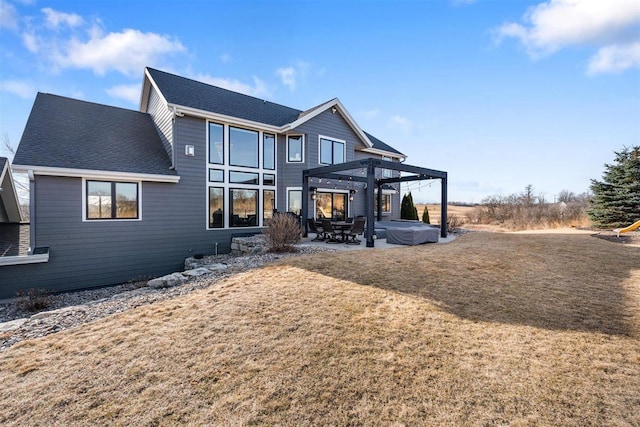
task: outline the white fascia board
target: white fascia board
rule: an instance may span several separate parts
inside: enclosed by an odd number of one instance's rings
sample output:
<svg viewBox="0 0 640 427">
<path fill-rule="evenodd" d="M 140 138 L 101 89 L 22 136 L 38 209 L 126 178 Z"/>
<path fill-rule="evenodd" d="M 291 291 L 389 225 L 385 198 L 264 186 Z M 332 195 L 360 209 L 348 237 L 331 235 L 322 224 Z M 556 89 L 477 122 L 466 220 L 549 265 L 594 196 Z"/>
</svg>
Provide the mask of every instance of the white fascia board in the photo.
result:
<svg viewBox="0 0 640 427">
<path fill-rule="evenodd" d="M 148 95 L 152 86 L 154 90 L 155 89 L 163 103 L 168 106 L 168 102 L 149 73 L 147 68 L 145 68 L 145 71 L 141 96 L 140 103 L 140 111 L 145 112 L 148 107 L 146 103 L 145 99 L 148 99 Z M 145 110 L 141 110 L 144 104 Z"/>
<path fill-rule="evenodd" d="M 282 128 L 277 126 L 267 124 L 225 115 L 219 114 L 204 110 L 168 103 L 168 108 L 176 113 L 179 113 L 187 115 L 207 119 L 213 121 L 227 123 L 233 125 L 245 126 L 251 128 L 270 131 L 276 133 L 282 132 Z"/>
<path fill-rule="evenodd" d="M 22 221 L 22 214 L 20 209 L 20 205 L 16 187 L 14 183 L 13 177 L 11 172 L 11 168 L 8 161 L 5 164 L 5 166 L 0 174 L 0 186 L 3 190 L 2 197 L 7 196 L 12 204 L 14 209 L 11 209 L 7 212 L 10 216 L 13 212 L 14 221 L 17 216 L 18 221 Z"/>
<path fill-rule="evenodd" d="M 405 160 L 407 156 L 403 155 L 374 148 L 365 148 L 365 149 L 358 150 L 364 152 L 365 152 L 373 154 L 383 155 L 389 157 L 396 158 L 401 160 Z"/>
<path fill-rule="evenodd" d="M 368 148 L 374 147 L 372 143 L 363 131 L 355 121 L 338 98 L 335 98 L 315 108 L 315 110 L 293 122 L 283 127 L 283 132 L 294 129 L 322 113 L 332 107 L 336 107 L 348 124 L 360 138 Z"/>
<path fill-rule="evenodd" d="M 14 169 L 19 172 L 24 172 L 36 175 L 51 176 L 73 177 L 82 178 L 110 180 L 123 180 L 178 183 L 181 177 L 177 175 L 173 176 L 167 175 L 137 173 L 110 171 L 89 170 L 38 166 L 24 165 L 14 165 Z"/>
</svg>

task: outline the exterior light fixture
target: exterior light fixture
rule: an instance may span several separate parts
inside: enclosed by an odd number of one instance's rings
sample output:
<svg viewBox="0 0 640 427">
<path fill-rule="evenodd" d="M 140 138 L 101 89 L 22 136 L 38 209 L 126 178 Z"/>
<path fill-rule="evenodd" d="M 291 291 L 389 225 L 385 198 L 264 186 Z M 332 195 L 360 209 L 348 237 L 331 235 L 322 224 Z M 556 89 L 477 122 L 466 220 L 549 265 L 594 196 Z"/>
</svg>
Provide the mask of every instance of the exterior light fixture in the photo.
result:
<svg viewBox="0 0 640 427">
<path fill-rule="evenodd" d="M 315 187 L 310 187 L 311 194 L 311 198 L 312 200 L 316 200 L 317 196 L 317 188 Z"/>
<path fill-rule="evenodd" d="M 354 194 L 355 194 L 357 190 L 353 189 L 349 191 L 349 201 L 353 201 L 354 199 Z"/>
</svg>

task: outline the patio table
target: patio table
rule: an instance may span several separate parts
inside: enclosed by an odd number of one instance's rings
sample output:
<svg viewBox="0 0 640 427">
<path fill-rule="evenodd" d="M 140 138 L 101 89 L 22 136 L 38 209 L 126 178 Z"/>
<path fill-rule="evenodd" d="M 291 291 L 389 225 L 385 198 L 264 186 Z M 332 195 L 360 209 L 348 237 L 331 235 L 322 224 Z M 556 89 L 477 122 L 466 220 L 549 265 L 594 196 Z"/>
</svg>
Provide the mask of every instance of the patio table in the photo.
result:
<svg viewBox="0 0 640 427">
<path fill-rule="evenodd" d="M 343 221 L 332 221 L 331 224 L 333 228 L 340 231 L 341 242 L 345 242 L 346 232 L 350 230 L 353 226 L 354 224 L 349 222 Z"/>
</svg>

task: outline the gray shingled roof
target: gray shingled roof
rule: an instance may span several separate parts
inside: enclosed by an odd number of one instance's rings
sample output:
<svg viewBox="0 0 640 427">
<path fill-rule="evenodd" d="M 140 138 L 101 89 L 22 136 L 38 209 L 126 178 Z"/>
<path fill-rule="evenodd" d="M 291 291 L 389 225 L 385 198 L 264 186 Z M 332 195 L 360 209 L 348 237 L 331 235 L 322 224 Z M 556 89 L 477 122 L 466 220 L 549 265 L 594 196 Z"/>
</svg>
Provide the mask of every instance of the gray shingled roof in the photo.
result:
<svg viewBox="0 0 640 427">
<path fill-rule="evenodd" d="M 168 73 L 150 68 L 146 68 L 168 103 L 244 119 L 275 126 L 281 126 L 294 121 L 298 118 L 301 111 L 264 100 Z"/>
<path fill-rule="evenodd" d="M 246 95 L 151 68 L 146 68 L 168 103 L 257 122 L 280 127 L 297 120 L 303 113 L 307 114 L 317 107 L 304 111 L 284 106 Z M 404 155 L 380 140 L 367 133 L 367 135 L 373 144 L 374 148 L 402 155 Z"/>
<path fill-rule="evenodd" d="M 398 154 L 404 156 L 404 154 L 385 143 L 377 138 L 370 134 L 365 131 L 363 131 L 367 136 L 372 143 L 373 144 L 373 148 Z"/>
<path fill-rule="evenodd" d="M 177 175 L 175 171 L 169 169 L 171 162 L 150 116 L 141 112 L 114 107 L 48 94 L 38 93 L 25 128 L 23 135 L 13 161 L 14 165 L 23 165 L 136 173 L 167 175 Z"/>
</svg>

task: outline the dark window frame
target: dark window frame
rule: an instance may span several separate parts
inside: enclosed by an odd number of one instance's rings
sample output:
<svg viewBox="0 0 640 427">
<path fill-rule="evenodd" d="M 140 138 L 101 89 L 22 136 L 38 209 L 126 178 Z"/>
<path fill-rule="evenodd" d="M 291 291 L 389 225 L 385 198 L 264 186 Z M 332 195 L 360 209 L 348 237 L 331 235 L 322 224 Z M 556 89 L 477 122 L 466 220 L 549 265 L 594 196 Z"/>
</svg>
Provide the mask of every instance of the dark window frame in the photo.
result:
<svg viewBox="0 0 640 427">
<path fill-rule="evenodd" d="M 229 126 L 228 136 L 229 154 L 229 166 L 242 167 L 256 169 L 260 169 L 260 137 L 259 139 L 260 132 L 256 130 L 243 128 L 236 126 Z M 233 163 L 232 160 L 233 153 L 232 148 L 232 130 L 237 130 L 247 132 L 255 133 L 256 137 L 256 141 L 255 166 L 251 165 L 246 165 Z"/>
<path fill-rule="evenodd" d="M 287 163 L 305 163 L 305 154 L 304 139 L 305 141 L 304 135 L 299 134 L 297 135 L 287 135 L 286 146 L 287 154 L 286 152 L 287 158 Z M 299 138 L 300 144 L 300 148 L 301 160 L 292 160 L 291 157 L 290 143 L 292 138 Z"/>
<path fill-rule="evenodd" d="M 137 220 L 141 219 L 140 212 L 140 182 L 116 181 L 94 180 L 87 179 L 85 183 L 85 219 L 88 221 L 116 221 Z M 94 218 L 90 217 L 89 202 L 89 188 L 91 182 L 100 183 L 110 183 L 110 196 L 111 200 L 110 217 L 106 218 Z M 118 202 L 117 197 L 116 184 L 128 184 L 136 186 L 136 197 L 135 201 L 136 215 L 135 217 L 117 217 Z"/>
<path fill-rule="evenodd" d="M 324 165 L 332 165 L 336 164 L 345 163 L 346 159 L 346 142 L 342 141 L 335 140 L 328 137 L 320 136 L 319 139 L 319 164 Z M 331 163 L 323 162 L 322 153 L 322 147 L 323 141 L 331 143 Z M 338 163 L 335 163 L 335 159 L 336 145 L 341 145 L 342 161 Z"/>
<path fill-rule="evenodd" d="M 208 141 L 208 149 L 209 151 L 208 156 L 208 160 L 207 158 L 209 164 L 224 165 L 225 163 L 225 125 L 220 123 L 210 121 L 207 128 L 208 134 L 207 133 Z M 222 159 L 221 162 L 216 162 L 212 161 L 211 155 L 212 151 L 211 140 L 211 127 L 212 125 L 220 127 L 222 132 L 222 150 L 221 155 Z"/>
</svg>

